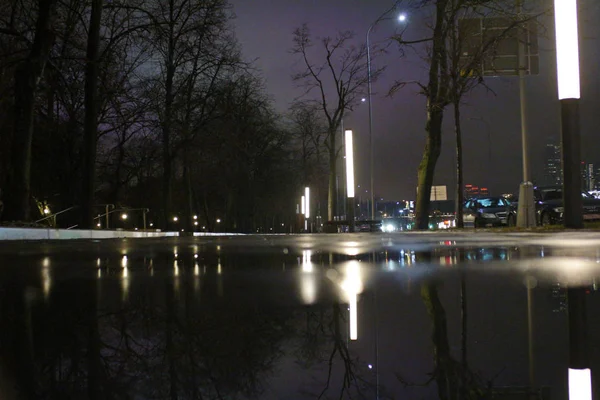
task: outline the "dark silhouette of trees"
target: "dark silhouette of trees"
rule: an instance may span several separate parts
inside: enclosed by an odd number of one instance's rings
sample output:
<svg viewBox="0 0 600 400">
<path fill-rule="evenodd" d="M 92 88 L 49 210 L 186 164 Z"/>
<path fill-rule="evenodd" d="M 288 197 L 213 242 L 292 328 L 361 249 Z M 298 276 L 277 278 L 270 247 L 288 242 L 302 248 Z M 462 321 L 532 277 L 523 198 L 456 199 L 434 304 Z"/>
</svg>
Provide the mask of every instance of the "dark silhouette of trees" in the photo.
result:
<svg viewBox="0 0 600 400">
<path fill-rule="evenodd" d="M 363 44 L 357 46 L 353 44 L 354 34 L 349 31 L 339 32 L 335 38 L 328 37 L 321 39 L 318 43 L 317 50 L 322 53 L 317 56 L 313 54 L 315 47 L 308 25 L 304 24 L 294 31 L 293 46 L 291 51 L 301 59 L 303 69 L 291 77 L 297 85 L 305 90 L 305 95 L 315 93 L 314 103 L 320 110 L 325 119 L 326 125 L 326 135 L 324 143 L 327 150 L 329 174 L 328 195 L 328 220 L 332 221 L 337 208 L 336 183 L 336 175 L 337 161 L 342 147 L 339 142 L 340 128 L 345 114 L 350 111 L 359 103 L 368 80 L 367 61 L 367 47 Z M 371 80 L 376 79 L 383 69 L 377 69 L 371 72 Z"/>
<path fill-rule="evenodd" d="M 35 97 L 53 46 L 55 36 L 54 32 L 55 14 L 57 0 L 40 0 L 35 3 L 37 14 L 33 32 L 34 36 L 33 40 L 26 48 L 27 55 L 18 61 L 18 65 L 14 70 L 14 95 L 12 123 L 12 136 L 8 140 L 10 148 L 10 161 L 6 171 L 6 186 L 5 209 L 3 218 L 7 220 L 29 220 L 31 211 L 31 176 L 32 146 L 34 126 Z M 19 7 L 15 1 L 10 12 L 11 18 L 6 32 L 9 36 L 13 35 L 25 40 L 24 33 L 14 26 L 12 17 L 25 10 L 17 10 Z"/>
</svg>

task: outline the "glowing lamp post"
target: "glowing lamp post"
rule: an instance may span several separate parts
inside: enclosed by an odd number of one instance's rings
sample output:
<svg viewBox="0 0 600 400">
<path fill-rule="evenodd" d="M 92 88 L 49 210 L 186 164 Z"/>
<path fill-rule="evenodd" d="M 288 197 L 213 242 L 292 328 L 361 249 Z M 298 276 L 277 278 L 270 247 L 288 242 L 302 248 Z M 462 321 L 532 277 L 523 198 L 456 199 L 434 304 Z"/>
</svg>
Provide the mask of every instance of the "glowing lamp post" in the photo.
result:
<svg viewBox="0 0 600 400">
<path fill-rule="evenodd" d="M 354 216 L 354 207 L 355 209 L 354 200 L 355 193 L 354 174 L 353 145 L 353 134 L 352 130 L 345 130 L 345 141 L 346 163 L 346 176 L 348 204 L 348 213 L 347 217 L 349 225 L 349 231 L 354 232 L 355 225 Z"/>
<path fill-rule="evenodd" d="M 311 228 L 310 221 L 310 191 L 309 187 L 305 187 L 304 203 L 305 229 L 308 232 L 310 232 L 310 226 Z"/>
<path fill-rule="evenodd" d="M 581 180 L 580 175 L 580 145 L 579 112 L 580 86 L 579 55 L 577 11 L 577 0 L 554 0 L 557 58 L 558 98 L 561 104 L 561 131 L 563 172 L 564 220 L 565 227 L 578 229 L 583 227 L 582 210 Z"/>
<path fill-rule="evenodd" d="M 565 227 L 578 229 L 583 227 L 580 170 L 580 140 L 579 115 L 580 83 L 577 4 L 577 0 L 554 0 L 557 59 L 558 97 L 561 104 L 561 129 L 563 174 L 564 222 Z M 585 293 L 582 288 L 569 288 L 567 293 L 569 336 L 569 362 L 568 379 L 570 400 L 592 400 L 592 384 L 587 339 Z"/>
</svg>

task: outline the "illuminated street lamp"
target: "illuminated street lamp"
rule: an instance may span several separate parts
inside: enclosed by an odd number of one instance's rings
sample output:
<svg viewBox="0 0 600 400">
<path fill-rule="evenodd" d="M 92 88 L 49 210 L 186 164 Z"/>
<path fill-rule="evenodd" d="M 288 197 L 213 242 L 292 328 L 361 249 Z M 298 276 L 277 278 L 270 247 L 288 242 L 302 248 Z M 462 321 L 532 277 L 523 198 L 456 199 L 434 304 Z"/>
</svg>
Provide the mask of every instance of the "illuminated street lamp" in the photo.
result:
<svg viewBox="0 0 600 400">
<path fill-rule="evenodd" d="M 374 220 L 375 216 L 374 187 L 373 149 L 373 123 L 372 100 L 372 82 L 371 59 L 371 55 L 370 34 L 374 27 L 386 17 L 390 13 L 395 11 L 396 7 L 394 6 L 369 26 L 366 36 L 367 62 L 368 103 L 369 117 L 369 136 L 370 168 L 370 185 L 371 215 L 371 219 Z M 407 22 L 407 16 L 404 12 L 398 15 L 397 20 L 401 23 Z"/>
<path fill-rule="evenodd" d="M 563 169 L 564 223 L 565 227 L 578 229 L 583 228 L 580 167 L 581 151 L 579 120 L 580 78 L 577 9 L 577 0 L 555 0 L 554 5 L 556 40 L 558 91 L 558 95 L 561 105 L 561 118 L 562 160 Z"/>
<path fill-rule="evenodd" d="M 347 217 L 349 225 L 349 231 L 353 233 L 355 224 L 354 221 L 354 199 L 355 193 L 354 170 L 353 147 L 353 134 L 352 130 L 346 130 L 345 133 L 346 171 L 346 180 L 348 203 L 348 213 Z"/>
<path fill-rule="evenodd" d="M 126 213 L 122 213 L 121 215 L 121 219 L 123 220 L 127 220 L 128 218 L 128 214 Z"/>
<path fill-rule="evenodd" d="M 174 222 L 177 222 L 178 221 L 178 217 L 176 216 L 174 216 L 173 219 Z"/>
<path fill-rule="evenodd" d="M 579 121 L 580 79 L 577 0 L 554 0 L 554 7 L 556 38 L 558 97 L 561 104 L 561 126 L 564 210 L 563 218 L 565 227 L 578 229 L 583 228 L 580 168 L 581 151 Z M 585 291 L 581 288 L 568 288 L 567 293 L 569 337 L 569 361 L 568 376 L 569 400 L 592 400 L 592 384 L 587 335 Z"/>
</svg>

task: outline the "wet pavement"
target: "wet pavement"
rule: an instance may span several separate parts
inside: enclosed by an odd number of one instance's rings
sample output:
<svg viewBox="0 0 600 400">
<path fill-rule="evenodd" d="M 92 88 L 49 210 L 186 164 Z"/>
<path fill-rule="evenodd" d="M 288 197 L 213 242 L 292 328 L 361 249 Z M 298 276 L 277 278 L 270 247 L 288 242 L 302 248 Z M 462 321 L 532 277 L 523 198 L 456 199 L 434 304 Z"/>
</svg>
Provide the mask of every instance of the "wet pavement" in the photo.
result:
<svg viewBox="0 0 600 400">
<path fill-rule="evenodd" d="M 546 234 L 423 233 L 215 237 L 0 243 L 0 399 L 9 399 L 331 399 L 348 398 L 385 399 L 566 399 L 569 356 L 567 288 L 578 288 L 587 305 L 587 349 L 592 369 L 600 364 L 600 295 L 597 284 L 600 279 L 600 234 L 581 232 Z"/>
</svg>

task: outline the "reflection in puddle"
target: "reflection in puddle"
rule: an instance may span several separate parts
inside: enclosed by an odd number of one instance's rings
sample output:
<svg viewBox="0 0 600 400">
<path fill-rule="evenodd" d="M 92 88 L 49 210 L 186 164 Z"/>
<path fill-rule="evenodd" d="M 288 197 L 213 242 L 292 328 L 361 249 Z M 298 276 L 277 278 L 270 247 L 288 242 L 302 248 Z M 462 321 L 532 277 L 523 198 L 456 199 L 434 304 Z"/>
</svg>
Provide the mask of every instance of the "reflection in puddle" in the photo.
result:
<svg viewBox="0 0 600 400">
<path fill-rule="evenodd" d="M 345 268 L 345 277 L 341 284 L 341 287 L 346 294 L 349 305 L 349 320 L 350 340 L 358 340 L 358 323 L 357 300 L 358 294 L 362 292 L 363 286 L 360 271 L 360 264 L 357 260 L 347 261 Z"/>
<path fill-rule="evenodd" d="M 51 290 L 52 282 L 50 274 L 50 257 L 45 257 L 42 262 L 42 267 L 41 271 L 42 283 L 44 298 L 48 300 Z"/>
<path fill-rule="evenodd" d="M 105 369 L 100 384 L 108 397 L 167 398 L 172 389 L 182 398 L 263 398 L 315 399 L 324 391 L 323 398 L 376 398 L 437 398 L 437 385 L 447 383 L 449 390 L 493 390 L 497 398 L 527 394 L 531 386 L 537 395 L 547 385 L 554 398 L 567 398 L 568 336 L 567 292 L 572 285 L 583 285 L 586 304 L 596 312 L 600 299 L 595 292 L 600 269 L 598 249 L 583 253 L 573 249 L 543 248 L 543 260 L 540 247 L 461 247 L 453 241 L 441 243 L 430 251 L 385 242 L 385 248 L 365 254 L 360 241 L 343 241 L 337 254 L 306 245 L 253 255 L 232 253 L 230 244 L 217 252 L 213 242 L 199 248 L 189 245 L 155 247 L 145 255 L 130 245 L 129 256 L 116 249 L 111 256 L 94 253 L 78 265 L 70 261 L 63 269 L 61 257 L 34 258 L 34 274 L 12 267 L 17 279 L 0 280 L 2 339 L 29 338 L 0 350 L 0 370 L 20 371 L 12 365 L 16 359 L 41 375 L 37 384 L 49 393 L 52 385 L 73 396 L 82 387 L 72 377 L 88 377 L 88 356 L 96 354 Z M 569 376 L 571 388 L 587 386 L 589 377 L 581 367 Z M 600 348 L 600 323 L 590 317 L 590 347 Z M 29 312 L 19 305 L 28 287 L 40 288 L 33 292 Z M 27 348 L 36 349 L 35 356 L 24 357 Z M 433 376 L 430 386 L 415 385 Z M 442 366 L 432 375 L 437 361 Z M 43 314 L 35 308 L 44 304 Z M 269 393 L 257 390 L 268 386 Z M 31 322 L 18 319 L 27 315 Z"/>
</svg>

